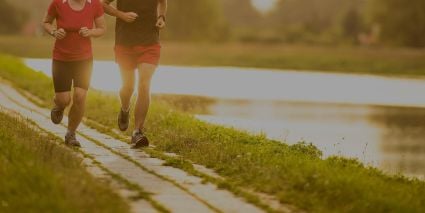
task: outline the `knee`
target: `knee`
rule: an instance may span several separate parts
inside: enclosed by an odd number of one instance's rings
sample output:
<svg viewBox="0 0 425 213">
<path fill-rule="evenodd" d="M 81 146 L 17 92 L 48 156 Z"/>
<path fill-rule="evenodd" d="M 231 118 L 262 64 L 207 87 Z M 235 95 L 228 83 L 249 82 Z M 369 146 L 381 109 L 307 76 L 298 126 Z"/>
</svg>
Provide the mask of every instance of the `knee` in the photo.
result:
<svg viewBox="0 0 425 213">
<path fill-rule="evenodd" d="M 63 108 L 65 108 L 70 104 L 71 100 L 70 96 L 68 95 L 64 96 L 56 96 L 55 99 L 55 103 L 58 107 Z"/>
<path fill-rule="evenodd" d="M 73 100 L 73 104 L 77 106 L 84 106 L 86 98 L 86 94 L 85 93 L 77 92 L 75 94 L 74 92 Z"/>
<path fill-rule="evenodd" d="M 150 80 L 148 79 L 144 79 L 139 82 L 138 90 L 140 91 L 149 90 L 150 88 Z"/>
<path fill-rule="evenodd" d="M 129 95 L 133 94 L 134 89 L 134 85 L 123 85 L 120 91 L 122 95 L 123 94 L 125 95 Z"/>
</svg>

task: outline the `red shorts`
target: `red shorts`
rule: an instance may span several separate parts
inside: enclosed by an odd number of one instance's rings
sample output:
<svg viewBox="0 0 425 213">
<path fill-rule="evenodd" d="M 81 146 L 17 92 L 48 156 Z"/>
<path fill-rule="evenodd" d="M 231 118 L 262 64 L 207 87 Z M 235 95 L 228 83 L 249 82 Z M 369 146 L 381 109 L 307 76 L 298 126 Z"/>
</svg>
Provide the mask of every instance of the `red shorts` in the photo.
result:
<svg viewBox="0 0 425 213">
<path fill-rule="evenodd" d="M 127 46 L 115 45 L 115 59 L 121 68 L 128 70 L 134 70 L 137 68 L 138 64 L 145 63 L 149 64 L 158 65 L 160 57 L 161 49 L 161 44 L 153 44 L 155 45 L 144 46 L 140 45 L 134 46 Z"/>
</svg>

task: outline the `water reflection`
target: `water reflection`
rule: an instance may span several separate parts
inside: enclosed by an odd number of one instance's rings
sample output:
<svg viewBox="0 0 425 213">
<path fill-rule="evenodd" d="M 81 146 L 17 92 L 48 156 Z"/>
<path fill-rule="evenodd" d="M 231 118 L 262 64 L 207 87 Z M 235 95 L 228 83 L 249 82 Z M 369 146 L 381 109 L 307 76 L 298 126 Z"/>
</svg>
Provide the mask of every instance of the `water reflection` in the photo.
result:
<svg viewBox="0 0 425 213">
<path fill-rule="evenodd" d="M 413 108 L 398 108 L 382 107 L 374 110 L 374 112 L 370 117 L 372 121 L 382 129 L 380 140 L 380 149 L 385 154 L 380 166 L 393 172 L 401 171 L 406 174 L 424 177 L 425 175 L 425 109 Z"/>
<path fill-rule="evenodd" d="M 210 114 L 197 115 L 199 119 L 218 124 L 236 127 L 258 133 L 263 132 L 272 138 L 292 144 L 301 141 L 311 142 L 324 152 L 324 156 L 337 155 L 353 157 L 367 164 L 381 168 L 386 171 L 393 173 L 400 173 L 423 178 L 425 174 L 425 109 L 352 105 L 278 102 L 221 100 L 210 106 Z"/>
<path fill-rule="evenodd" d="M 381 159 L 375 142 L 379 140 L 380 134 L 380 129 L 372 123 L 367 120 L 372 110 L 366 106 L 301 103 L 253 101 L 237 102 L 229 100 L 223 100 L 210 107 L 211 115 L 199 115 L 199 118 L 214 123 L 234 126 L 258 133 L 263 132 L 273 139 L 284 141 L 291 144 L 301 141 L 311 142 L 324 152 L 324 156 L 335 155 L 341 155 L 358 158 L 365 162 L 372 164 L 376 164 Z"/>
</svg>

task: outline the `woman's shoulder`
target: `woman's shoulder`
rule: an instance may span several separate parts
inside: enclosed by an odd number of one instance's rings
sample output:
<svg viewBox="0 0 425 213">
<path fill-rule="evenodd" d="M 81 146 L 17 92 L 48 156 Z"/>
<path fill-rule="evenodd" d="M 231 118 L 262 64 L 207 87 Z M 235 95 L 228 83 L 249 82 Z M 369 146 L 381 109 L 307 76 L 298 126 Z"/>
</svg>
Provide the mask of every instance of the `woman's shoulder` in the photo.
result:
<svg viewBox="0 0 425 213">
<path fill-rule="evenodd" d="M 90 3 L 97 4 L 101 4 L 100 0 L 86 0 Z"/>
<path fill-rule="evenodd" d="M 66 2 L 70 0 L 51 0 L 52 3 L 59 4 L 63 4 L 68 3 Z M 99 4 L 101 3 L 100 0 L 87 0 L 88 3 L 92 3 Z"/>
<path fill-rule="evenodd" d="M 59 5 L 64 4 L 69 0 L 51 0 L 52 4 Z"/>
<path fill-rule="evenodd" d="M 51 0 L 52 4 L 59 6 L 61 5 L 65 5 L 69 0 Z M 94 5 L 101 5 L 101 1 L 99 0 L 87 0 L 88 3 Z"/>
<path fill-rule="evenodd" d="M 87 2 L 96 7 L 100 5 L 102 5 L 101 1 L 99 0 L 87 0 Z"/>
<path fill-rule="evenodd" d="M 59 4 L 63 4 L 67 2 L 69 0 L 52 0 L 53 3 Z"/>
</svg>

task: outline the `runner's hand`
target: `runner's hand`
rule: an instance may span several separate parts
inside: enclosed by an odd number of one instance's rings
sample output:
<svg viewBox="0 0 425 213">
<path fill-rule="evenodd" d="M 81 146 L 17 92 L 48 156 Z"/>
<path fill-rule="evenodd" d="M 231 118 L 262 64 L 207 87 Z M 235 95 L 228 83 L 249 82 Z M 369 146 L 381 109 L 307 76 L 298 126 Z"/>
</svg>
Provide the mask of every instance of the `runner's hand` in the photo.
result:
<svg viewBox="0 0 425 213">
<path fill-rule="evenodd" d="M 83 37 L 90 37 L 92 35 L 91 30 L 86 27 L 82 27 L 79 32 L 79 34 Z"/>
<path fill-rule="evenodd" d="M 122 12 L 124 13 L 120 13 L 119 18 L 125 21 L 126 22 L 130 23 L 135 21 L 138 16 L 136 13 L 132 12 Z"/>
<path fill-rule="evenodd" d="M 156 25 L 156 27 L 160 28 L 158 29 L 163 29 L 164 28 L 166 24 L 164 18 L 160 17 L 161 18 L 158 18 Z"/>
<path fill-rule="evenodd" d="M 63 28 L 59 28 L 61 29 L 56 30 L 54 34 L 54 37 L 59 40 L 60 40 L 66 37 L 66 32 Z"/>
</svg>

